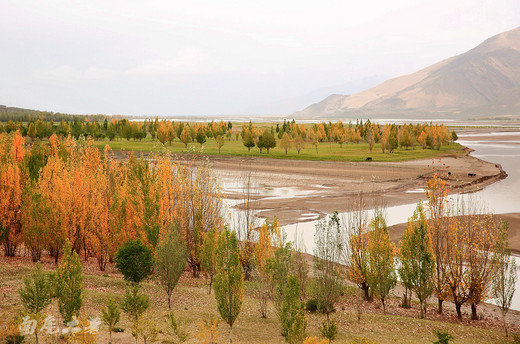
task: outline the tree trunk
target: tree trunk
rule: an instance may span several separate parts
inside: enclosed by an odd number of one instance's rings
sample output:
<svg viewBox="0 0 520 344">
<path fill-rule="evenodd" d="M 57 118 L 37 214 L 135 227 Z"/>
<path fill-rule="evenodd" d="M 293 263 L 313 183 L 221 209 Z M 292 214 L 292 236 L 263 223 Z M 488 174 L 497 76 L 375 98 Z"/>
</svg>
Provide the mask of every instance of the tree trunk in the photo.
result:
<svg viewBox="0 0 520 344">
<path fill-rule="evenodd" d="M 462 316 L 461 309 L 462 304 L 457 302 L 455 303 L 457 315 L 458 320 L 462 320 Z"/>
<path fill-rule="evenodd" d="M 442 305 L 444 300 L 443 300 L 439 298 L 438 301 L 438 311 L 437 309 L 438 314 L 442 314 L 443 313 L 443 309 Z"/>
<path fill-rule="evenodd" d="M 425 302 L 421 300 L 420 303 L 420 318 L 423 319 L 424 317 L 424 304 Z"/>
<path fill-rule="evenodd" d="M 386 314 L 386 311 L 385 298 L 382 297 L 381 300 L 382 305 L 384 314 Z"/>
<path fill-rule="evenodd" d="M 472 314 L 471 319 L 474 320 L 480 320 L 478 319 L 477 308 L 477 304 L 475 303 L 471 303 L 471 308 Z"/>
<path fill-rule="evenodd" d="M 370 303 L 372 300 L 372 298 L 369 292 L 369 287 L 364 281 L 361 285 L 361 289 L 363 290 L 364 294 L 365 301 L 369 301 Z"/>
<path fill-rule="evenodd" d="M 503 317 L 504 326 L 506 337 L 508 337 L 508 330 L 506 321 L 506 317 L 504 314 Z"/>
</svg>

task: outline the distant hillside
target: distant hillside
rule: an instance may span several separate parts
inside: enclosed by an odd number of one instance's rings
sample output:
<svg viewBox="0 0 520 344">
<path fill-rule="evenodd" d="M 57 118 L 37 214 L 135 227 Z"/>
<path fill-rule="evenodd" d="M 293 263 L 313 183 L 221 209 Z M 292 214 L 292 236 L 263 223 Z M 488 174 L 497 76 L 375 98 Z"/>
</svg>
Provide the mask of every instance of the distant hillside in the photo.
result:
<svg viewBox="0 0 520 344">
<path fill-rule="evenodd" d="M 398 114 L 406 116 L 431 116 L 432 114 L 463 118 L 502 116 L 520 116 L 520 27 L 492 37 L 465 53 L 445 60 L 414 73 L 389 80 L 375 87 L 353 95 L 333 95 L 294 114 L 297 118 L 328 118 L 368 114 L 385 116 Z"/>
</svg>

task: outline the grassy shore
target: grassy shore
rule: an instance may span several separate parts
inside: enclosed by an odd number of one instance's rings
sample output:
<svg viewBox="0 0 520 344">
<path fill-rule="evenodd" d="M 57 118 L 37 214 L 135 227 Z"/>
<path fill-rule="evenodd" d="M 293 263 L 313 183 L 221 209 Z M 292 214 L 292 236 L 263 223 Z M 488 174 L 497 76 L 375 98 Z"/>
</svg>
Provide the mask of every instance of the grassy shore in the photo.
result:
<svg viewBox="0 0 520 344">
<path fill-rule="evenodd" d="M 365 161 L 367 157 L 371 157 L 373 161 L 389 162 L 394 161 L 404 161 L 420 159 L 429 159 L 449 155 L 457 156 L 465 154 L 461 145 L 455 143 L 443 146 L 438 150 L 424 149 L 417 147 L 407 149 L 399 148 L 392 153 L 383 153 L 379 144 L 375 144 L 371 153 L 367 143 L 353 143 L 340 145 L 336 143 L 321 142 L 316 150 L 314 146 L 307 143 L 305 148 L 298 153 L 294 148 L 288 150 L 287 154 L 279 147 L 272 148 L 268 154 L 264 148 L 262 154 L 256 146 L 249 152 L 240 140 L 225 141 L 224 145 L 219 152 L 214 139 L 210 139 L 203 145 L 196 143 L 190 143 L 187 147 L 176 139 L 171 145 L 167 143 L 163 145 L 159 142 L 147 139 L 142 141 L 125 140 L 105 141 L 96 141 L 96 145 L 100 148 L 110 146 L 112 150 L 121 151 L 154 152 L 188 153 L 199 152 L 207 155 L 238 156 L 242 157 L 247 156 L 262 157 L 282 159 L 291 159 L 321 161 L 347 161 L 356 162 Z"/>
<path fill-rule="evenodd" d="M 457 323 L 448 315 L 445 321 L 417 319 L 418 309 L 404 310 L 398 307 L 399 300 L 395 298 L 389 301 L 389 314 L 384 315 L 377 302 L 361 304 L 363 313 L 358 323 L 356 307 L 357 287 L 348 287 L 332 318 L 338 323 L 339 332 L 336 343 L 347 343 L 356 337 L 369 339 L 378 343 L 430 343 L 435 340 L 434 330 L 446 331 L 455 337 L 454 343 L 512 343 L 511 338 L 506 338 L 501 330 L 481 321 L 472 323 Z M 203 319 L 219 319 L 214 294 L 208 294 L 205 278 L 193 279 L 187 271 L 174 291 L 172 299 L 172 307 L 177 318 L 182 320 L 184 329 L 189 333 L 188 343 L 199 343 L 196 334 Z M 258 309 L 258 304 L 251 291 L 250 285 L 246 283 L 246 291 L 241 312 L 233 328 L 232 337 L 234 343 L 284 343 L 283 338 L 280 334 L 280 323 L 276 316 L 274 309 L 270 304 L 268 318 L 261 318 Z M 84 264 L 86 290 L 82 312 L 91 317 L 101 317 L 101 311 L 108 296 L 114 296 L 117 301 L 121 300 L 126 284 L 111 264 L 105 272 L 99 272 L 93 259 Z M 29 274 L 34 265 L 27 257 L 6 258 L 2 257 L 0 261 L 0 314 L 6 310 L 11 316 L 21 309 L 21 302 L 17 291 L 24 277 Z M 168 309 L 165 293 L 153 281 L 146 281 L 142 287 L 143 292 L 150 297 L 151 305 L 145 316 L 155 321 L 160 330 L 158 342 L 165 343 L 168 338 L 168 329 L 165 319 Z M 113 333 L 114 343 L 129 343 L 134 341 L 130 333 L 130 323 L 127 315 L 122 315 L 118 327 L 124 328 L 124 333 Z M 326 316 L 319 314 L 306 312 L 308 336 L 319 336 L 319 326 Z M 220 343 L 229 342 L 229 327 L 221 320 L 218 327 Z M 108 342 L 108 332 L 103 326 L 97 340 L 99 344 Z M 54 266 L 50 259 L 45 258 L 43 265 L 45 270 L 53 270 Z M 53 304 L 46 311 L 58 316 L 57 305 Z M 433 305 L 429 312 L 429 317 L 433 318 Z"/>
</svg>

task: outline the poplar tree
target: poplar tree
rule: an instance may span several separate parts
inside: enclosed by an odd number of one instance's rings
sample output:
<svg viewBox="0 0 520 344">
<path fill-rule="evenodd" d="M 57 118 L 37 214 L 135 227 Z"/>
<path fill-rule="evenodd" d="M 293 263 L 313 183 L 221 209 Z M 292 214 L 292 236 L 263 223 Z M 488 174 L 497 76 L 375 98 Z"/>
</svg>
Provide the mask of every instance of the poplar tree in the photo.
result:
<svg viewBox="0 0 520 344">
<path fill-rule="evenodd" d="M 368 272 L 367 276 L 368 282 L 373 291 L 381 300 L 384 312 L 386 313 L 386 306 L 385 301 L 388 296 L 390 291 L 396 284 L 397 280 L 395 270 L 394 255 L 395 247 L 390 240 L 385 220 L 382 214 L 378 211 L 370 224 L 372 230 L 369 234 L 367 251 L 368 255 Z"/>
<path fill-rule="evenodd" d="M 241 310 L 244 288 L 244 281 L 242 267 L 239 259 L 238 244 L 235 233 L 225 229 L 218 238 L 218 247 L 217 272 L 214 279 L 214 287 L 218 310 L 221 316 L 230 327 L 230 337 L 231 335 L 232 327 Z"/>
<path fill-rule="evenodd" d="M 419 202 L 413 215 L 409 220 L 407 228 L 404 232 L 399 253 L 400 265 L 398 272 L 403 284 L 407 286 L 415 293 L 420 302 L 420 315 L 422 319 L 426 311 L 426 301 L 433 291 L 434 287 L 434 273 L 435 261 L 430 236 L 428 230 L 428 225 L 422 203 Z"/>
<path fill-rule="evenodd" d="M 155 278 L 158 283 L 167 294 L 169 311 L 171 308 L 171 296 L 187 264 L 187 254 L 186 247 L 180 239 L 176 228 L 171 228 L 164 236 L 163 240 L 156 249 L 155 256 Z"/>
<path fill-rule="evenodd" d="M 213 279 L 215 275 L 217 266 L 217 247 L 219 235 L 219 231 L 218 228 L 214 228 L 205 235 L 202 251 L 201 261 L 202 267 L 205 273 L 209 279 L 208 294 L 210 294 L 212 289 Z"/>
<path fill-rule="evenodd" d="M 65 323 L 69 322 L 72 318 L 73 315 L 78 315 L 78 314 L 83 302 L 83 293 L 84 289 L 82 265 L 76 252 L 72 250 L 70 243 L 67 240 L 65 247 L 63 256 L 55 276 L 55 294 L 58 300 L 59 310 Z"/>
</svg>

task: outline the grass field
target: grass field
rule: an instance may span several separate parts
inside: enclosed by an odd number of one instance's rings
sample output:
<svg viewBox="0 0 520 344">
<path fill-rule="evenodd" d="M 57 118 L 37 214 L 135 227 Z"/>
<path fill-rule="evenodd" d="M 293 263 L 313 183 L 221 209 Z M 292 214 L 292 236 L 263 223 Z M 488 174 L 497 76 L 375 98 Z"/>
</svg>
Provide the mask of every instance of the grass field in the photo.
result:
<svg viewBox="0 0 520 344">
<path fill-rule="evenodd" d="M 357 288 L 349 287 L 332 318 L 338 323 L 339 333 L 336 343 L 347 343 L 357 337 L 369 339 L 378 343 L 432 343 L 435 339 L 434 330 L 447 331 L 456 338 L 453 343 L 483 344 L 494 343 L 512 343 L 511 338 L 506 338 L 501 330 L 488 329 L 451 322 L 443 322 L 416 318 L 417 309 L 409 310 L 409 316 L 385 315 L 375 307 L 379 303 L 366 304 L 360 323 L 352 304 L 353 294 L 357 292 Z M 205 278 L 193 279 L 186 272 L 173 294 L 172 305 L 176 317 L 182 320 L 184 329 L 189 333 L 188 343 L 199 343 L 196 334 L 203 319 L 219 318 L 213 293 L 208 295 Z M 234 343 L 284 343 L 283 338 L 280 334 L 280 324 L 271 305 L 267 319 L 260 318 L 257 301 L 246 288 L 242 310 L 233 328 L 232 337 Z M 82 310 L 87 316 L 100 317 L 102 308 L 107 297 L 111 295 L 120 301 L 124 292 L 125 283 L 112 266 L 108 266 L 108 271 L 104 273 L 97 271 L 96 263 L 92 260 L 84 265 L 86 292 Z M 5 258 L 1 257 L 0 264 L 0 313 L 7 311 L 11 316 L 21 309 L 21 303 L 17 291 L 24 277 L 30 273 L 33 264 L 28 257 Z M 168 338 L 168 328 L 164 319 L 168 309 L 165 294 L 155 283 L 149 281 L 143 283 L 142 290 L 150 297 L 151 305 L 145 316 L 157 323 L 160 330 L 158 343 L 166 343 Z M 113 333 L 114 343 L 130 343 L 134 342 L 130 332 L 130 323 L 127 316 L 122 314 L 118 327 L 124 328 L 124 333 Z M 312 336 L 319 336 L 319 325 L 325 319 L 324 315 L 306 312 L 307 323 L 307 335 Z M 229 342 L 229 327 L 221 320 L 219 326 L 219 343 Z M 98 343 L 108 343 L 108 333 L 103 326 L 98 337 Z M 390 300 L 389 314 L 399 312 L 398 299 Z M 46 311 L 58 316 L 57 306 L 53 303 Z M 54 269 L 53 263 L 45 258 L 44 269 Z"/>
<path fill-rule="evenodd" d="M 285 159 L 292 159 L 322 161 L 350 161 L 354 162 L 365 161 L 367 157 L 372 157 L 373 161 L 403 161 L 419 159 L 428 159 L 448 155 L 463 155 L 462 146 L 456 143 L 443 146 L 439 150 L 425 149 L 418 147 L 408 149 L 400 148 L 391 153 L 382 153 L 380 144 L 376 144 L 371 153 L 367 143 L 356 143 L 345 144 L 341 147 L 336 143 L 323 142 L 319 144 L 317 153 L 315 148 L 309 144 L 298 154 L 294 148 L 290 149 L 287 154 L 279 147 L 270 150 L 269 155 L 264 148 L 261 154 L 258 148 L 252 148 L 250 153 L 241 141 L 226 141 L 221 149 L 220 156 L 249 156 Z M 157 152 L 186 153 L 202 153 L 208 155 L 220 155 L 214 139 L 210 139 L 202 146 L 197 143 L 189 143 L 187 150 L 182 142 L 176 141 L 163 145 L 159 142 L 148 139 L 141 141 L 125 140 L 105 141 L 96 141 L 96 145 L 101 148 L 108 144 L 112 150 L 125 151 Z"/>
</svg>

